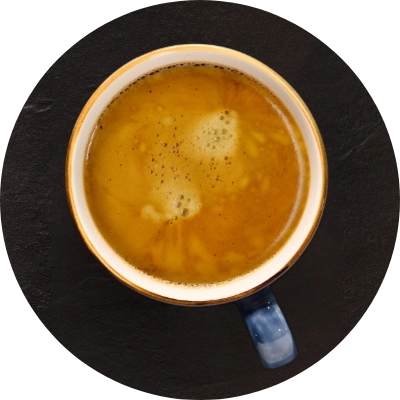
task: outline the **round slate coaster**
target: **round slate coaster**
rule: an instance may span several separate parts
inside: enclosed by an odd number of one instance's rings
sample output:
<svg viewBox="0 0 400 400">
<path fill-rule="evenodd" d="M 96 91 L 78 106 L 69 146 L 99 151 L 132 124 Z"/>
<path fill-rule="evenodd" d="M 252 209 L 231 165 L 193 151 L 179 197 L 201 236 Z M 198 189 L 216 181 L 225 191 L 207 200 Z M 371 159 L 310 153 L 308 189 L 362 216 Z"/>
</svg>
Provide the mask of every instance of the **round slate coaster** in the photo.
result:
<svg viewBox="0 0 400 400">
<path fill-rule="evenodd" d="M 2 179 L 2 219 L 4 235 L 10 260 L 19 283 L 31 306 L 52 334 L 70 351 L 88 365 L 107 376 L 128 386 L 158 395 L 181 398 L 222 398 L 236 396 L 267 388 L 292 377 L 321 359 L 347 335 L 365 312 L 380 286 L 391 256 L 397 231 L 399 195 L 397 168 L 390 140 L 377 108 L 359 80 L 340 58 L 316 38 L 294 25 L 271 14 L 245 6 L 216 2 L 180 2 L 147 8 L 117 19 L 93 32 L 67 51 L 48 71 L 28 99 L 15 126 L 6 155 Z M 135 293 L 112 278 L 91 255 L 83 243 L 70 216 L 65 195 L 64 180 L 65 155 L 72 127 L 82 107 L 99 84 L 116 69 L 133 58 L 154 49 L 180 43 L 209 43 L 233 48 L 255 57 L 281 74 L 299 93 L 314 115 L 325 143 L 329 165 L 329 191 L 325 213 L 314 239 L 294 268 L 272 285 L 295 338 L 300 356 L 292 363 L 277 370 L 265 370 L 261 366 L 235 303 L 212 307 L 186 308 L 159 303 Z"/>
</svg>

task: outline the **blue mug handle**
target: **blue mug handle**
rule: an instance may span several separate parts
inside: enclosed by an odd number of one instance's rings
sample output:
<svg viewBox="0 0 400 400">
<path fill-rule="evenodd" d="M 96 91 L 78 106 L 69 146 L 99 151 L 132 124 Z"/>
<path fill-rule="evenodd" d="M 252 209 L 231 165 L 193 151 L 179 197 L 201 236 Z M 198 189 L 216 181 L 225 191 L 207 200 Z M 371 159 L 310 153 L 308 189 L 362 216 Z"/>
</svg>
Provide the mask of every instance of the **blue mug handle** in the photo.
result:
<svg viewBox="0 0 400 400">
<path fill-rule="evenodd" d="M 291 333 L 282 312 L 270 287 L 268 286 L 253 294 L 236 302 L 237 303 L 246 323 L 254 344 L 262 363 L 265 368 L 273 369 L 284 365 L 294 360 L 297 355 L 297 349 Z"/>
</svg>

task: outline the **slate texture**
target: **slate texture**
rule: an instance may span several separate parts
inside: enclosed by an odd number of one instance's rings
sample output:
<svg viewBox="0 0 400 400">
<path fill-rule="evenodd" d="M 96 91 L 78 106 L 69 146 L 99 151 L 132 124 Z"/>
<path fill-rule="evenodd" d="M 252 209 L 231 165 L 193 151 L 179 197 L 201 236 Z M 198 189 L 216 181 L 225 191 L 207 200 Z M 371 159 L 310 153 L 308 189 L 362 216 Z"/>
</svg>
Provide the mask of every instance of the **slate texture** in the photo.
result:
<svg viewBox="0 0 400 400">
<path fill-rule="evenodd" d="M 11 264 L 23 292 L 36 314 L 63 346 L 88 365 L 106 376 L 130 387 L 166 397 L 207 399 L 237 396 L 264 389 L 290 378 L 316 363 L 344 339 L 370 305 L 385 275 L 394 248 L 399 216 L 399 183 L 395 157 L 387 131 L 377 108 L 362 83 L 341 59 L 318 39 L 288 21 L 263 11 L 231 3 L 192 1 L 159 5 L 128 14 L 101 27 L 84 38 L 65 53 L 45 74 L 28 99 L 17 121 L 6 154 L 1 185 L 1 215 L 5 240 Z M 260 60 L 281 74 L 297 91 L 308 105 L 318 124 L 326 147 L 329 166 L 329 191 L 325 213 L 314 239 L 295 266 L 272 286 L 296 340 L 300 356 L 292 363 L 275 371 L 262 368 L 238 309 L 234 303 L 210 307 L 190 308 L 164 304 L 147 298 L 127 288 L 112 277 L 89 252 L 80 237 L 69 212 L 64 185 L 64 168 L 67 146 L 75 122 L 83 106 L 100 83 L 127 61 L 154 49 L 182 43 L 204 43 L 225 46 L 244 52 Z"/>
</svg>

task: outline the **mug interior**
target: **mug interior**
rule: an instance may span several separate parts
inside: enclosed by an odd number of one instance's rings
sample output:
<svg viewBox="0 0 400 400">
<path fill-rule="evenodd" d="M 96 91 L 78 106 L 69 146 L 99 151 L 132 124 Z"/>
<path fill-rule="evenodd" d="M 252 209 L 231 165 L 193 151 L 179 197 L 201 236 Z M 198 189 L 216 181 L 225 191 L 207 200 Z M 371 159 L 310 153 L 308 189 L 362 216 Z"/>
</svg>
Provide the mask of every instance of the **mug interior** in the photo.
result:
<svg viewBox="0 0 400 400">
<path fill-rule="evenodd" d="M 77 121 L 71 139 L 67 157 L 66 174 L 67 192 L 72 213 L 79 230 L 88 247 L 109 271 L 124 283 L 148 296 L 161 300 L 178 304 L 195 305 L 220 303 L 237 299 L 247 295 L 270 283 L 286 271 L 305 249 L 317 227 L 323 210 L 327 187 L 327 173 L 325 152 L 317 126 L 310 112 L 293 88 L 281 77 L 267 66 L 244 54 L 230 49 L 207 45 L 182 45 L 162 49 L 152 52 L 133 60 L 118 70 L 101 85 L 86 104 Z M 228 282 L 201 286 L 165 282 L 146 275 L 126 262 L 112 249 L 99 232 L 92 218 L 85 197 L 83 178 L 83 171 L 87 145 L 99 116 L 112 99 L 132 82 L 152 71 L 165 66 L 188 62 L 218 64 L 227 66 L 246 73 L 266 86 L 284 103 L 295 119 L 303 135 L 307 147 L 310 165 L 310 177 L 309 192 L 304 211 L 294 232 L 276 255 L 252 272 Z"/>
</svg>

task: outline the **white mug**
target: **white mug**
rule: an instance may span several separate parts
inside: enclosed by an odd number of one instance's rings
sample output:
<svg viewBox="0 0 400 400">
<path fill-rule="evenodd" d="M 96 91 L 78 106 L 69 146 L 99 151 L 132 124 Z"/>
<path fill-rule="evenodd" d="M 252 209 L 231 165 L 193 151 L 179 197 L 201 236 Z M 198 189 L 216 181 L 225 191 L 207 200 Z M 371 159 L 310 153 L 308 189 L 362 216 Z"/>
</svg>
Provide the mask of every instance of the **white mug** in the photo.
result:
<svg viewBox="0 0 400 400">
<path fill-rule="evenodd" d="M 305 249 L 315 232 L 323 212 L 327 191 L 327 160 L 322 140 L 317 126 L 309 110 L 296 92 L 286 81 L 270 68 L 253 58 L 242 53 L 230 49 L 209 45 L 178 45 L 157 50 L 139 57 L 127 63 L 110 76 L 95 92 L 84 107 L 75 125 L 69 145 L 66 163 L 66 187 L 71 211 L 81 236 L 90 250 L 113 275 L 125 284 L 143 294 L 158 300 L 180 305 L 207 305 L 218 304 L 240 299 L 239 305 L 246 318 L 251 334 L 256 314 L 260 325 L 260 315 L 275 329 L 271 317 L 267 316 L 266 311 L 259 308 L 275 301 L 274 313 L 281 313 L 270 289 L 260 304 L 260 292 L 255 302 L 246 297 L 266 287 L 291 267 Z M 295 230 L 279 251 L 253 272 L 224 284 L 197 287 L 181 284 L 170 284 L 143 274 L 121 258 L 103 238 L 91 216 L 85 197 L 83 171 L 86 149 L 94 127 L 102 112 L 111 101 L 116 96 L 131 83 L 150 72 L 169 65 L 183 64 L 191 62 L 223 65 L 245 73 L 270 89 L 284 104 L 296 121 L 302 133 L 309 157 L 310 173 L 309 191 L 305 207 Z M 280 358 L 272 355 L 276 349 L 266 344 L 282 340 L 283 335 L 267 334 L 263 342 L 253 337 L 263 363 L 268 367 L 282 365 L 295 357 L 295 347 L 292 339 L 292 356 L 284 358 L 288 353 L 288 341 L 286 336 L 286 350 Z M 279 330 L 286 329 L 287 334 L 292 336 L 285 323 Z M 257 334 L 253 332 L 257 337 L 262 337 L 262 331 Z"/>
</svg>

